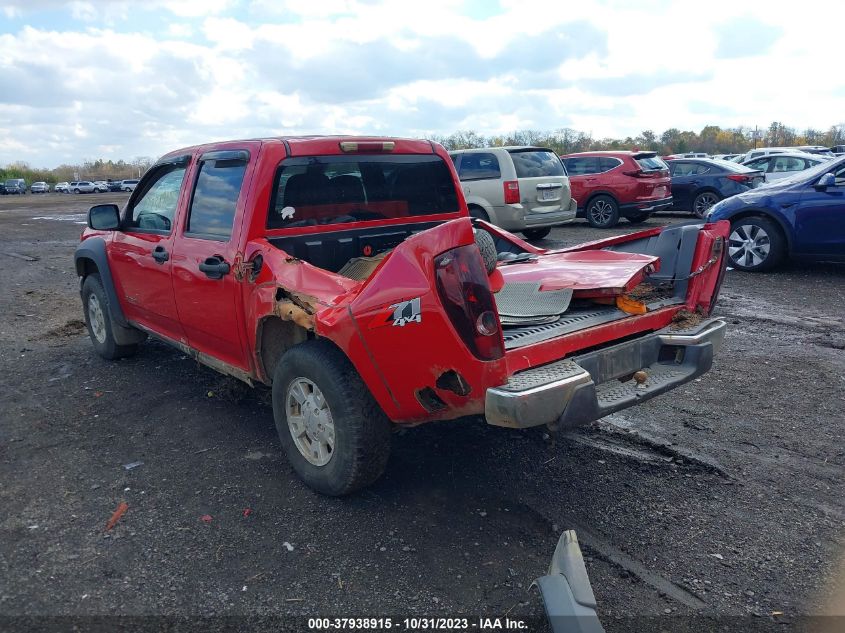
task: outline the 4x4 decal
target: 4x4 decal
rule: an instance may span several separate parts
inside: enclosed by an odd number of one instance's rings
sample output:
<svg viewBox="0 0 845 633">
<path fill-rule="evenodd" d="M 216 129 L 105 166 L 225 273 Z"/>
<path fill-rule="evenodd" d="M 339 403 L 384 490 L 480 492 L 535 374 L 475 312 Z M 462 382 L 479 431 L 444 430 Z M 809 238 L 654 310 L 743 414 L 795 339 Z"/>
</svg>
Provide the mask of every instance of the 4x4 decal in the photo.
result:
<svg viewBox="0 0 845 633">
<path fill-rule="evenodd" d="M 414 322 L 421 323 L 421 298 L 417 297 L 409 300 L 398 302 L 387 307 L 377 313 L 375 317 L 370 321 L 369 328 L 371 329 L 389 325 L 403 327 L 408 323 Z"/>
</svg>

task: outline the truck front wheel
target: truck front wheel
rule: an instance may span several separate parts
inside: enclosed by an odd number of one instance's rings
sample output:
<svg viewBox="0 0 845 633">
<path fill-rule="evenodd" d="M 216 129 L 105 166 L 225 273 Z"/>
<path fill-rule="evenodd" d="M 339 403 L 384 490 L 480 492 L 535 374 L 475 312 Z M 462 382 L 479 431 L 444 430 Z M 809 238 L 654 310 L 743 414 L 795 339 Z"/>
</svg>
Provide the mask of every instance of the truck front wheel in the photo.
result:
<svg viewBox="0 0 845 633">
<path fill-rule="evenodd" d="M 82 298 L 88 332 L 96 352 L 104 358 L 111 360 L 132 355 L 137 351 L 137 344 L 120 345 L 115 341 L 109 303 L 99 275 L 95 273 L 87 276 L 84 280 L 82 288 Z"/>
<path fill-rule="evenodd" d="M 288 461 L 308 486 L 321 493 L 336 496 L 345 495 L 373 483 L 384 471 L 390 453 L 390 423 L 345 355 L 327 340 L 312 340 L 294 346 L 283 355 L 275 368 L 272 389 L 274 420 Z"/>
</svg>

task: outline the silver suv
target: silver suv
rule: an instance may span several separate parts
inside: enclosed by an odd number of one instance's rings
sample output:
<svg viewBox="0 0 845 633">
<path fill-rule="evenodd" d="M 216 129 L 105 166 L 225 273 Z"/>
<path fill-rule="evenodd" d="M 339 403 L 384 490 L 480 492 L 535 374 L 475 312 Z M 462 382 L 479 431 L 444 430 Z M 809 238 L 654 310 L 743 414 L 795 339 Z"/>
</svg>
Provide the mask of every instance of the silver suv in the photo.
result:
<svg viewBox="0 0 845 633">
<path fill-rule="evenodd" d="M 93 193 L 95 189 L 93 183 L 89 181 L 74 181 L 69 184 L 67 192 L 76 194 L 85 193 Z"/>
<path fill-rule="evenodd" d="M 542 239 L 548 235 L 552 227 L 573 221 L 576 217 L 577 203 L 571 197 L 570 184 L 564 167 L 558 156 L 548 148 L 519 146 L 458 150 L 450 153 L 457 170 L 470 215 L 485 220 L 510 231 L 520 231 L 528 239 Z"/>
</svg>

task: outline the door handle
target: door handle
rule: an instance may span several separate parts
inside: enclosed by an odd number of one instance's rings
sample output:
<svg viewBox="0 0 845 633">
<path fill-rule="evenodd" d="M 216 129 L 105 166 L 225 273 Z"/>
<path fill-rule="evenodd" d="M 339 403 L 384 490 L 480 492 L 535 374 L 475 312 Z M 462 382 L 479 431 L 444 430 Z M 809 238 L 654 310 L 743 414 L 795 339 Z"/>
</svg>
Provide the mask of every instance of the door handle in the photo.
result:
<svg viewBox="0 0 845 633">
<path fill-rule="evenodd" d="M 199 270 L 204 273 L 209 279 L 220 279 L 230 271 L 230 265 L 219 256 L 214 256 L 208 258 L 199 264 Z"/>
<path fill-rule="evenodd" d="M 163 246 L 157 246 L 152 253 L 152 257 L 158 262 L 156 263 L 162 264 L 169 260 L 169 254 Z"/>
</svg>

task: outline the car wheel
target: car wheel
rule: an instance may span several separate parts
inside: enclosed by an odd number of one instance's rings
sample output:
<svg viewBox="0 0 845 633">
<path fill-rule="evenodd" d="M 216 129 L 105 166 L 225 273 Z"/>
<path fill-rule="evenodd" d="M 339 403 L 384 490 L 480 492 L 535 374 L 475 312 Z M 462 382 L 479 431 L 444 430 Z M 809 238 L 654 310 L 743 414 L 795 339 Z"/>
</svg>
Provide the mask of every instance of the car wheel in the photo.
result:
<svg viewBox="0 0 845 633">
<path fill-rule="evenodd" d="M 80 189 L 77 188 L 73 190 L 74 195 L 75 194 L 79 194 L 81 193 Z"/>
<path fill-rule="evenodd" d="M 486 211 L 482 208 L 477 206 L 470 206 L 468 209 L 471 217 L 482 220 L 486 222 L 490 222 L 490 218 Z"/>
<path fill-rule="evenodd" d="M 732 223 L 728 244 L 728 252 L 732 266 L 744 271 L 757 272 L 769 270 L 777 265 L 782 259 L 786 251 L 784 238 L 778 226 L 772 221 L 764 217 L 752 216 L 742 218 Z"/>
<path fill-rule="evenodd" d="M 132 190 L 128 187 L 126 187 L 122 190 L 125 192 L 129 192 Z"/>
<path fill-rule="evenodd" d="M 618 206 L 615 200 L 609 196 L 605 195 L 599 195 L 591 200 L 586 210 L 586 217 L 590 225 L 596 228 L 610 228 L 616 225 L 619 220 L 619 215 Z"/>
<path fill-rule="evenodd" d="M 693 200 L 692 209 L 694 215 L 700 218 L 704 217 L 709 209 L 715 204 L 721 200 L 720 196 L 714 192 L 707 191 L 698 194 Z"/>
<path fill-rule="evenodd" d="M 336 496 L 347 494 L 373 483 L 384 471 L 390 453 L 390 423 L 346 356 L 328 340 L 312 340 L 294 346 L 284 354 L 275 369 L 272 387 L 272 400 L 275 424 L 289 463 L 308 486 L 321 493 Z"/>
<path fill-rule="evenodd" d="M 537 240 L 542 239 L 549 235 L 552 227 L 545 227 L 547 228 L 542 228 L 526 229 L 521 231 L 525 238 L 529 240 Z"/>
<path fill-rule="evenodd" d="M 632 224 L 640 224 L 645 222 L 652 216 L 649 212 L 644 214 L 632 215 L 627 216 L 627 221 Z"/>
<path fill-rule="evenodd" d="M 96 352 L 105 359 L 112 360 L 132 355 L 137 351 L 137 344 L 125 345 L 118 345 L 114 338 L 109 303 L 99 275 L 95 273 L 85 277 L 82 289 L 82 299 L 88 332 Z"/>
</svg>

